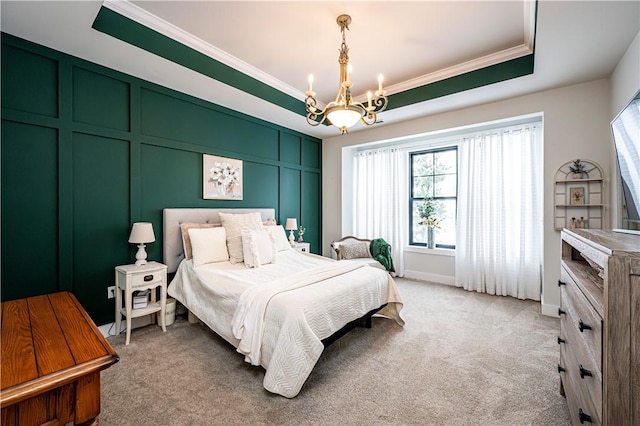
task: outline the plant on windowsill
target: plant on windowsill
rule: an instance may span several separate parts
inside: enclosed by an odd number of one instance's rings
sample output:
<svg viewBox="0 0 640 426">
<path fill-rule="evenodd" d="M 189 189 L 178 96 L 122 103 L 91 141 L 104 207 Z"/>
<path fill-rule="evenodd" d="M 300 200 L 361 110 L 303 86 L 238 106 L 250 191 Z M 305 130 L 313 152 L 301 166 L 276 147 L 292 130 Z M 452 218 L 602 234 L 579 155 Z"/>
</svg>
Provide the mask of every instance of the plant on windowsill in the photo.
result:
<svg viewBox="0 0 640 426">
<path fill-rule="evenodd" d="M 427 226 L 427 248 L 431 249 L 435 248 L 435 239 L 434 237 L 435 229 L 441 229 L 441 220 L 437 215 L 438 212 L 442 210 L 441 204 L 430 197 L 425 199 L 422 203 L 418 204 L 417 209 L 420 220 L 417 224 Z"/>
</svg>

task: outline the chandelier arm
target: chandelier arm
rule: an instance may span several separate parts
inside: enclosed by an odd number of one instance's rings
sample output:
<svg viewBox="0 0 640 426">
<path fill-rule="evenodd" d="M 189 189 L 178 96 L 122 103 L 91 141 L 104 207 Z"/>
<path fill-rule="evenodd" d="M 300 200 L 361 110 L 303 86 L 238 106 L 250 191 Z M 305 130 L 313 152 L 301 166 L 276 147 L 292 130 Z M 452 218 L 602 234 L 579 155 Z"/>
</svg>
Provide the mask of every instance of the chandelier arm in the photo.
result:
<svg viewBox="0 0 640 426">
<path fill-rule="evenodd" d="M 316 120 L 319 116 L 314 114 L 308 113 L 306 117 L 306 119 L 309 125 L 313 126 L 317 126 L 321 124 L 325 121 L 326 117 L 327 116 L 323 116 L 321 120 Z"/>
<path fill-rule="evenodd" d="M 372 100 L 373 112 L 377 113 L 381 112 L 385 110 L 388 104 L 388 99 L 385 95 L 385 97 L 380 97 L 373 99 Z"/>
<path fill-rule="evenodd" d="M 377 121 L 377 114 L 374 112 L 369 112 L 369 113 L 363 116 L 360 120 L 363 124 L 368 125 L 372 125 L 376 123 Z"/>
</svg>

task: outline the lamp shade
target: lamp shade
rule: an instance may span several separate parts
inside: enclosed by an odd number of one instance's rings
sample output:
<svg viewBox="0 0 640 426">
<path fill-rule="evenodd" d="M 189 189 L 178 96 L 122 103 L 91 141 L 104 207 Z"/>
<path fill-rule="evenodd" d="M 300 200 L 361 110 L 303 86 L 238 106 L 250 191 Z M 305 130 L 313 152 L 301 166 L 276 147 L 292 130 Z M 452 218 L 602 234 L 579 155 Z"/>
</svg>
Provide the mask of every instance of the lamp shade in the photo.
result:
<svg viewBox="0 0 640 426">
<path fill-rule="evenodd" d="M 355 106 L 351 105 L 347 107 L 341 106 L 335 107 L 329 111 L 327 111 L 327 116 L 330 121 L 334 125 L 339 128 L 348 128 L 356 124 L 360 119 L 363 116 L 362 109 Z"/>
<path fill-rule="evenodd" d="M 133 224 L 128 242 L 131 243 L 141 244 L 150 243 L 155 241 L 155 237 L 153 229 L 152 223 L 146 222 L 138 222 Z"/>
<path fill-rule="evenodd" d="M 287 218 L 285 226 L 286 231 L 287 230 L 297 230 L 298 226 L 297 225 L 297 219 L 295 218 Z"/>
</svg>

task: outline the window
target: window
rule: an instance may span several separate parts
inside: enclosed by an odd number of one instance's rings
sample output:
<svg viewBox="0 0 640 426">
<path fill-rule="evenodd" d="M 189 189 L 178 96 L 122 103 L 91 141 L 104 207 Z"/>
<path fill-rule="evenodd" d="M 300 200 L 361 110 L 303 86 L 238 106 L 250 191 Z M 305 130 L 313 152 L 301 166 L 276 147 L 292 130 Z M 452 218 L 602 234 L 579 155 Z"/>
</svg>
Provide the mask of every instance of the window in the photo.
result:
<svg viewBox="0 0 640 426">
<path fill-rule="evenodd" d="M 457 147 L 447 147 L 410 153 L 410 163 L 411 183 L 409 200 L 410 204 L 410 214 L 409 241 L 410 245 L 427 246 L 427 227 L 420 224 L 419 207 L 426 199 L 431 198 L 435 206 L 435 213 L 440 222 L 440 229 L 436 229 L 436 247 L 454 249 L 456 238 L 457 184 Z"/>
</svg>

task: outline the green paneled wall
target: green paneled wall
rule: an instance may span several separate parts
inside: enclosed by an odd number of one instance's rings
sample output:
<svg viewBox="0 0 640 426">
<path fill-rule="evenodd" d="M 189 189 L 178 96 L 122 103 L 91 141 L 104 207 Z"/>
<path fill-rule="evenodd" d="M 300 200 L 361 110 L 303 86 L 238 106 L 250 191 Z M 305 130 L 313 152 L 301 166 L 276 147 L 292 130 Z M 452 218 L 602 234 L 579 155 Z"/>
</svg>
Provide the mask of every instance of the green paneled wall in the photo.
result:
<svg viewBox="0 0 640 426">
<path fill-rule="evenodd" d="M 106 298 L 106 286 L 114 284 L 114 266 L 134 261 L 135 248 L 127 243 L 131 222 L 152 221 L 157 241 L 146 246 L 150 259 L 162 260 L 162 209 L 169 207 L 271 207 L 276 209 L 276 219 L 281 223 L 288 217 L 296 217 L 307 229 L 305 236 L 313 252 L 319 253 L 321 248 L 321 141 L 298 133 L 2 33 L 2 143 L 1 147 L 2 185 L 2 301 L 63 290 L 73 291 L 98 325 L 113 321 L 114 302 Z M 243 160 L 244 200 L 203 200 L 202 195 L 202 154 L 213 154 Z"/>
</svg>

